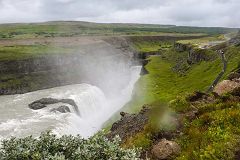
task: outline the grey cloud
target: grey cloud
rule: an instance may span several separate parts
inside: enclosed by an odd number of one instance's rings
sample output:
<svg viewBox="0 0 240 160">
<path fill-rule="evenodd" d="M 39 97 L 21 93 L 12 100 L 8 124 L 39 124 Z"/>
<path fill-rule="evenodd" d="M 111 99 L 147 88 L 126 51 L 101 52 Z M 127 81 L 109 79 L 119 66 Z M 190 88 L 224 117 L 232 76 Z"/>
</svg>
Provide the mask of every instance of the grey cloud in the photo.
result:
<svg viewBox="0 0 240 160">
<path fill-rule="evenodd" d="M 0 23 L 11 22 L 31 22 L 38 21 L 61 20 L 80 20 L 102 22 L 115 22 L 138 23 L 153 23 L 166 24 L 189 25 L 212 26 L 217 26 L 240 27 L 240 14 L 239 10 L 240 6 L 240 0 L 174 0 L 168 1 L 170 0 L 20 0 L 0 0 Z"/>
</svg>

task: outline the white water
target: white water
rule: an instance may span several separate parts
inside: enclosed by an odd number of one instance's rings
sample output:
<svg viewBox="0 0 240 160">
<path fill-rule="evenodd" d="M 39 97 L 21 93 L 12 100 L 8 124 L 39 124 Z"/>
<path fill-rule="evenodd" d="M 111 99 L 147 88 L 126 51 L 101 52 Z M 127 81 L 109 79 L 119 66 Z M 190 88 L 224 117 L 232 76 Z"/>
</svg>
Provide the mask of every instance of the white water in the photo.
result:
<svg viewBox="0 0 240 160">
<path fill-rule="evenodd" d="M 107 97 L 98 87 L 88 84 L 79 84 L 60 87 L 50 89 L 42 90 L 20 95 L 0 96 L 0 139 L 4 138 L 8 138 L 12 136 L 23 137 L 30 135 L 38 136 L 42 132 L 48 130 L 52 130 L 56 135 L 71 134 L 75 135 L 79 134 L 84 137 L 90 136 L 97 132 L 108 119 L 125 104 L 130 100 L 134 84 L 139 77 L 141 67 L 131 67 L 131 75 L 129 83 L 118 93 Z M 81 116 L 77 116 L 71 108 L 72 113 L 55 113 L 49 111 L 57 105 L 53 105 L 43 109 L 35 111 L 28 108 L 28 104 L 36 100 L 47 97 L 56 98 L 69 98 L 74 100 L 78 106 Z"/>
</svg>

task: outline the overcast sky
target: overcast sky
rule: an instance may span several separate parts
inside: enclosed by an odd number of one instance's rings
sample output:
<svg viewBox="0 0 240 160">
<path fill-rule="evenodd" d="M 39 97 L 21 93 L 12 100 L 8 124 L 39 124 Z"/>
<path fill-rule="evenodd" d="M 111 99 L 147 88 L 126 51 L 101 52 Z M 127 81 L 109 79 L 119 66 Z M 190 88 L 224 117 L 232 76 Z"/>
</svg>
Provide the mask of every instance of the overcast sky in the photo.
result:
<svg viewBox="0 0 240 160">
<path fill-rule="evenodd" d="M 131 23 L 143 23 L 166 24 L 186 25 L 197 26 L 217 26 L 236 27 L 240 27 L 240 0 L 0 0 L 0 23 L 25 22 L 37 22 L 57 20 L 77 20 L 81 21 L 104 22 Z"/>
</svg>

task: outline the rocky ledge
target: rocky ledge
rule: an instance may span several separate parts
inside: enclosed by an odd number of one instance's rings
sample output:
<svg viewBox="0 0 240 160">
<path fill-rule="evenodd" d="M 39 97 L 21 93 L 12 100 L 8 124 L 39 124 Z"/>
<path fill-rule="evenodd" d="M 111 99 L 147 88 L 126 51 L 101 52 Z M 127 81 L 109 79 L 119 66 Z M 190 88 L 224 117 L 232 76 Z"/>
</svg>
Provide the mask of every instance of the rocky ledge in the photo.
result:
<svg viewBox="0 0 240 160">
<path fill-rule="evenodd" d="M 140 131 L 144 129 L 144 127 L 148 121 L 149 108 L 146 106 L 144 106 L 142 110 L 141 110 L 139 114 L 131 114 L 123 112 L 120 113 L 121 117 L 121 119 L 113 124 L 110 130 L 111 131 L 108 135 L 109 138 L 112 138 L 116 136 L 117 135 L 124 141 L 129 137 L 133 136 L 134 135 Z"/>
<path fill-rule="evenodd" d="M 35 101 L 30 104 L 29 103 L 29 108 L 35 110 L 43 109 L 44 108 L 48 107 L 48 105 L 62 103 L 68 104 L 72 106 L 73 106 L 74 109 L 77 114 L 80 115 L 80 112 L 77 105 L 74 100 L 70 99 L 61 99 L 47 98 L 43 98 L 39 100 L 37 100 Z M 62 113 L 70 112 L 70 110 L 68 106 L 62 105 L 57 108 L 52 109 L 51 111 L 58 111 Z"/>
<path fill-rule="evenodd" d="M 120 113 L 121 117 L 121 119 L 113 124 L 110 130 L 110 133 L 106 136 L 110 139 L 118 135 L 122 140 L 123 144 L 128 141 L 129 138 L 133 137 L 139 133 L 140 133 L 145 130 L 147 125 L 151 123 L 149 118 L 150 118 L 154 111 L 150 108 L 152 106 L 144 105 L 141 111 L 137 114 L 131 114 L 123 112 Z M 175 131 L 161 131 L 163 132 L 157 134 L 153 137 L 154 141 L 154 142 L 147 150 L 143 150 L 142 154 L 141 155 L 142 159 L 147 159 L 150 157 L 153 159 L 157 159 L 161 160 L 166 159 L 170 159 L 174 157 L 179 154 L 181 149 L 179 145 L 175 142 L 171 140 L 174 135 L 176 135 Z M 174 117 L 174 120 L 177 120 L 176 117 Z"/>
</svg>

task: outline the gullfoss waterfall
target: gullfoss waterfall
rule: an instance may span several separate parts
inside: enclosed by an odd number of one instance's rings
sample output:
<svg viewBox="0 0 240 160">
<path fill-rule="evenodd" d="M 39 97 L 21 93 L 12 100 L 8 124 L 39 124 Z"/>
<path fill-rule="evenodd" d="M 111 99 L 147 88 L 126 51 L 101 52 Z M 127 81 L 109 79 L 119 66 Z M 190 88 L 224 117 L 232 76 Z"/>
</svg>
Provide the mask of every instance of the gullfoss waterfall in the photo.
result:
<svg viewBox="0 0 240 160">
<path fill-rule="evenodd" d="M 74 135 L 79 134 L 84 137 L 90 136 L 100 130 L 103 124 L 107 120 L 130 100 L 134 84 L 139 77 L 141 66 L 130 67 L 129 81 L 119 92 L 115 92 L 111 94 L 106 94 L 99 87 L 85 83 L 65 86 L 42 90 L 41 90 L 20 95 L 16 95 L 0 96 L 0 109 L 5 112 L 0 113 L 0 139 L 10 138 L 11 136 L 24 137 L 29 135 L 38 136 L 41 132 L 49 130 L 58 135 L 68 134 L 72 134 Z M 32 102 L 47 97 L 61 99 L 66 98 L 74 100 L 77 105 L 80 112 L 80 116 L 77 115 L 71 105 L 67 105 L 71 111 L 70 113 L 51 112 L 52 109 L 60 105 L 61 104 L 52 104 L 45 108 L 38 110 L 32 110 L 27 106 Z"/>
</svg>

